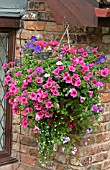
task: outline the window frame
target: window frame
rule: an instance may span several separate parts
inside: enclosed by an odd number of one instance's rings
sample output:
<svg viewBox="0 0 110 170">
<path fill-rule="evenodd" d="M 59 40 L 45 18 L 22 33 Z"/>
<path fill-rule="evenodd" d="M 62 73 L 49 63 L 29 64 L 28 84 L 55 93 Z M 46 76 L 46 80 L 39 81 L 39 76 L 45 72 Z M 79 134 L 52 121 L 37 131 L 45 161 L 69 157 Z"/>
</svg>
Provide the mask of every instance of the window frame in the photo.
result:
<svg viewBox="0 0 110 170">
<path fill-rule="evenodd" d="M 16 29 L 20 27 L 20 18 L 0 18 L 0 33 L 9 33 L 8 42 L 8 62 L 13 61 L 14 61 L 15 57 L 15 51 L 16 35 Z M 12 141 L 12 112 L 10 104 L 9 105 L 8 100 L 6 100 L 6 124 L 5 131 L 6 129 L 5 136 L 5 146 L 4 151 L 0 151 L 0 166 L 3 165 L 4 165 L 18 161 L 17 160 L 17 158 L 13 158 L 11 157 Z"/>
</svg>

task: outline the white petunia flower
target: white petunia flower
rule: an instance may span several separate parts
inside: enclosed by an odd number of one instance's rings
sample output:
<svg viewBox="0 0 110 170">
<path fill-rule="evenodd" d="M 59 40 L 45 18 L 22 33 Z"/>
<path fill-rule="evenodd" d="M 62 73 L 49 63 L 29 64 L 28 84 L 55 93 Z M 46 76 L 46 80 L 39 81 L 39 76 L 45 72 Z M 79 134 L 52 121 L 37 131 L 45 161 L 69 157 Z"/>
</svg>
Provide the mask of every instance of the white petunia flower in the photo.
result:
<svg viewBox="0 0 110 170">
<path fill-rule="evenodd" d="M 55 64 L 58 65 L 62 65 L 64 64 L 60 61 L 59 61 Z"/>
<path fill-rule="evenodd" d="M 47 74 L 47 73 L 43 76 L 46 77 L 50 77 L 50 74 Z"/>
</svg>

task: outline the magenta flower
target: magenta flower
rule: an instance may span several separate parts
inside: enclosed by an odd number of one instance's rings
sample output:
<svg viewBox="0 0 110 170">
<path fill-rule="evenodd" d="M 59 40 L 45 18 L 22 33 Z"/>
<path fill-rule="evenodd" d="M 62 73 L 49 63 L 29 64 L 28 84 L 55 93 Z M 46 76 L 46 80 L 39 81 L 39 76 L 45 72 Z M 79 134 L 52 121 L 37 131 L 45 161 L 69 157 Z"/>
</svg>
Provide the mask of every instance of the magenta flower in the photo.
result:
<svg viewBox="0 0 110 170">
<path fill-rule="evenodd" d="M 29 125 L 28 124 L 26 117 L 25 116 L 22 120 L 22 124 L 23 128 L 25 128 Z"/>
<path fill-rule="evenodd" d="M 75 88 L 71 88 L 70 91 L 70 96 L 74 97 L 73 98 L 77 97 L 78 93 L 76 89 Z"/>
<path fill-rule="evenodd" d="M 37 101 L 40 103 L 44 102 L 43 101 L 43 97 L 41 96 L 37 98 Z"/>
<path fill-rule="evenodd" d="M 37 94 L 35 92 L 31 92 L 29 96 L 30 99 L 32 100 L 36 100 L 37 98 Z"/>
<path fill-rule="evenodd" d="M 41 112 L 37 112 L 35 119 L 37 121 L 43 118 L 44 116 L 45 115 Z"/>
<path fill-rule="evenodd" d="M 14 66 L 15 62 L 11 61 L 10 63 L 9 61 L 9 65 Z"/>
<path fill-rule="evenodd" d="M 18 114 L 19 113 L 19 109 L 15 107 L 13 107 L 12 110 L 13 114 Z"/>
<path fill-rule="evenodd" d="M 45 41 L 43 40 L 41 40 L 37 42 L 37 46 L 38 45 L 42 47 L 46 47 L 47 45 Z"/>
<path fill-rule="evenodd" d="M 11 81 L 12 79 L 13 78 L 9 75 L 5 77 L 5 80 L 7 83 Z"/>
<path fill-rule="evenodd" d="M 45 105 L 46 108 L 49 109 L 54 106 L 53 105 L 50 101 L 47 101 Z"/>
<path fill-rule="evenodd" d="M 28 75 L 26 79 L 26 80 L 28 83 L 32 83 L 33 81 L 32 77 L 30 76 L 32 75 Z"/>
<path fill-rule="evenodd" d="M 85 51 L 84 48 L 80 48 L 79 47 L 78 52 L 81 53 Z"/>
<path fill-rule="evenodd" d="M 92 97 L 94 92 L 92 91 L 87 91 L 89 92 L 89 96 Z"/>
<path fill-rule="evenodd" d="M 51 40 L 49 43 L 49 46 L 57 46 L 58 44 L 59 43 L 55 40 Z"/>
<path fill-rule="evenodd" d="M 15 73 L 15 76 L 20 77 L 22 73 L 22 71 L 17 71 L 19 72 Z"/>
<path fill-rule="evenodd" d="M 83 78 L 85 81 L 89 81 L 91 79 L 87 76 L 85 76 Z"/>
<path fill-rule="evenodd" d="M 28 99 L 25 97 L 21 97 L 20 101 L 25 105 L 28 104 Z"/>
<path fill-rule="evenodd" d="M 32 71 L 32 68 L 31 68 L 27 70 L 28 73 L 32 73 L 33 69 Z"/>
<path fill-rule="evenodd" d="M 61 69 L 57 68 L 52 72 L 56 75 L 58 75 L 60 71 L 60 70 Z"/>
<path fill-rule="evenodd" d="M 42 84 L 43 83 L 43 79 L 41 77 L 37 77 L 36 80 L 36 81 L 38 84 Z"/>
<path fill-rule="evenodd" d="M 24 89 L 27 88 L 28 84 L 28 82 L 24 81 L 22 85 L 23 90 Z"/>
<path fill-rule="evenodd" d="M 36 67 L 36 69 L 37 73 L 42 74 L 44 71 L 45 70 L 41 67 Z"/>
<path fill-rule="evenodd" d="M 98 47 L 97 47 L 93 49 L 92 48 L 92 53 L 96 53 L 98 49 Z"/>
<path fill-rule="evenodd" d="M 72 78 L 74 78 L 76 80 L 80 80 L 80 78 L 78 74 L 73 74 Z"/>
<path fill-rule="evenodd" d="M 75 80 L 74 86 L 79 87 L 81 84 L 81 80 L 77 80 L 76 82 Z"/>
<path fill-rule="evenodd" d="M 26 95 L 27 94 L 27 90 L 24 90 L 22 93 L 22 95 Z"/>
<path fill-rule="evenodd" d="M 35 126 L 34 131 L 34 133 L 38 133 L 39 129 L 37 126 Z"/>
<path fill-rule="evenodd" d="M 50 118 L 51 115 L 47 112 L 45 112 L 45 116 L 46 118 Z"/>
<path fill-rule="evenodd" d="M 102 87 L 103 87 L 103 83 L 99 81 L 97 82 L 97 86 Z"/>
<path fill-rule="evenodd" d="M 35 110 L 42 110 L 42 105 L 41 105 L 38 103 L 37 102 L 34 106 Z"/>
<path fill-rule="evenodd" d="M 10 98 L 9 101 L 9 102 L 12 106 L 14 103 L 14 98 Z"/>
<path fill-rule="evenodd" d="M 68 72 L 64 72 L 63 75 L 63 80 L 67 80 L 66 79 L 69 75 L 69 73 Z"/>
<path fill-rule="evenodd" d="M 29 108 L 27 108 L 23 111 L 24 115 L 27 115 L 29 112 Z"/>
<path fill-rule="evenodd" d="M 52 95 L 58 96 L 59 94 L 58 90 L 52 90 L 50 91 L 54 94 Z"/>
<path fill-rule="evenodd" d="M 68 75 L 65 79 L 66 83 L 72 83 L 72 78 L 69 76 Z"/>
<path fill-rule="evenodd" d="M 105 69 L 102 69 L 100 73 L 102 77 L 104 77 L 108 76 L 109 72 L 109 69 L 107 68 L 103 68 Z"/>
<path fill-rule="evenodd" d="M 82 54 L 82 55 L 84 58 L 88 56 L 88 54 L 85 50 Z"/>
<path fill-rule="evenodd" d="M 76 71 L 76 68 L 72 66 L 68 66 L 69 71 L 74 72 Z"/>
<path fill-rule="evenodd" d="M 8 64 L 6 63 L 4 63 L 2 67 L 2 68 L 6 69 L 4 68 L 8 68 Z"/>
<path fill-rule="evenodd" d="M 61 71 L 64 70 L 64 66 L 60 65 L 62 66 L 60 66 L 57 68 Z"/>
<path fill-rule="evenodd" d="M 86 98 L 81 96 L 80 97 L 80 102 L 83 103 L 84 102 Z"/>
<path fill-rule="evenodd" d="M 93 74 L 93 72 L 88 72 L 88 77 L 91 77 Z"/>
</svg>

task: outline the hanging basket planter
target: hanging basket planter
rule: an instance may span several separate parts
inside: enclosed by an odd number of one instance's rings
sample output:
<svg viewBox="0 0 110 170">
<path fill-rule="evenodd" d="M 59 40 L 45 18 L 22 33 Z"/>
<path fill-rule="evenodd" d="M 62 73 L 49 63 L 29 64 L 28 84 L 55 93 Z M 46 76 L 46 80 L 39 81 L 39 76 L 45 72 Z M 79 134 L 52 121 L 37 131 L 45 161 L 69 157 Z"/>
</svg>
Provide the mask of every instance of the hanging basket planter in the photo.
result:
<svg viewBox="0 0 110 170">
<path fill-rule="evenodd" d="M 77 141 L 80 141 L 82 137 L 86 137 L 95 128 L 93 122 L 99 119 L 100 113 L 103 109 L 98 96 L 99 89 L 103 86 L 103 81 L 110 77 L 110 71 L 107 67 L 107 59 L 102 52 L 97 52 L 98 48 L 95 48 L 90 51 L 85 50 L 87 49 L 80 48 L 76 50 L 71 46 L 69 38 L 69 29 L 68 25 L 65 31 L 60 42 L 53 40 L 48 43 L 43 40 L 38 41 L 36 37 L 32 36 L 30 40 L 22 47 L 23 59 L 23 64 L 20 68 L 18 67 L 13 67 L 14 63 L 12 62 L 3 65 L 4 70 L 8 68 L 7 74 L 3 85 L 7 87 L 7 91 L 4 98 L 8 99 L 10 104 L 12 104 L 12 108 L 13 114 L 19 114 L 20 111 L 22 111 L 22 118 L 21 123 L 24 128 L 30 127 L 33 131 L 35 136 L 36 141 L 38 141 L 39 145 L 39 150 L 41 159 L 41 163 L 44 164 L 49 154 L 50 158 L 50 161 L 53 157 L 53 150 L 54 146 L 62 146 L 62 152 L 70 154 L 75 154 L 77 150 Z M 52 51 L 51 52 L 51 57 L 47 57 L 47 60 L 42 60 L 42 57 L 40 61 L 36 59 L 36 56 L 43 56 L 47 56 L 47 51 L 45 51 L 51 47 Z M 67 45 L 61 45 L 61 42 L 65 34 L 67 34 Z M 50 51 L 48 54 L 50 55 Z"/>
</svg>

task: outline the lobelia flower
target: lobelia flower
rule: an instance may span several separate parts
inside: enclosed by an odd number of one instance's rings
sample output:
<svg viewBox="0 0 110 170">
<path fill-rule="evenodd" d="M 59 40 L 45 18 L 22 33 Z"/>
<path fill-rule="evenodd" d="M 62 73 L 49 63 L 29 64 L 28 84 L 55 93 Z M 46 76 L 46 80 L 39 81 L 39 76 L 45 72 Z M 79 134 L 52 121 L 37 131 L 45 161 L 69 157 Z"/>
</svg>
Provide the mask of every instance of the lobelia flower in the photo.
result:
<svg viewBox="0 0 110 170">
<path fill-rule="evenodd" d="M 61 141 L 63 142 L 63 144 L 70 142 L 70 137 L 63 137 Z"/>
<path fill-rule="evenodd" d="M 86 134 L 88 134 L 92 132 L 92 127 L 88 127 L 87 132 L 86 130 Z"/>
<path fill-rule="evenodd" d="M 73 154 L 75 154 L 77 152 L 77 148 L 76 147 L 72 147 L 71 152 Z"/>
</svg>

